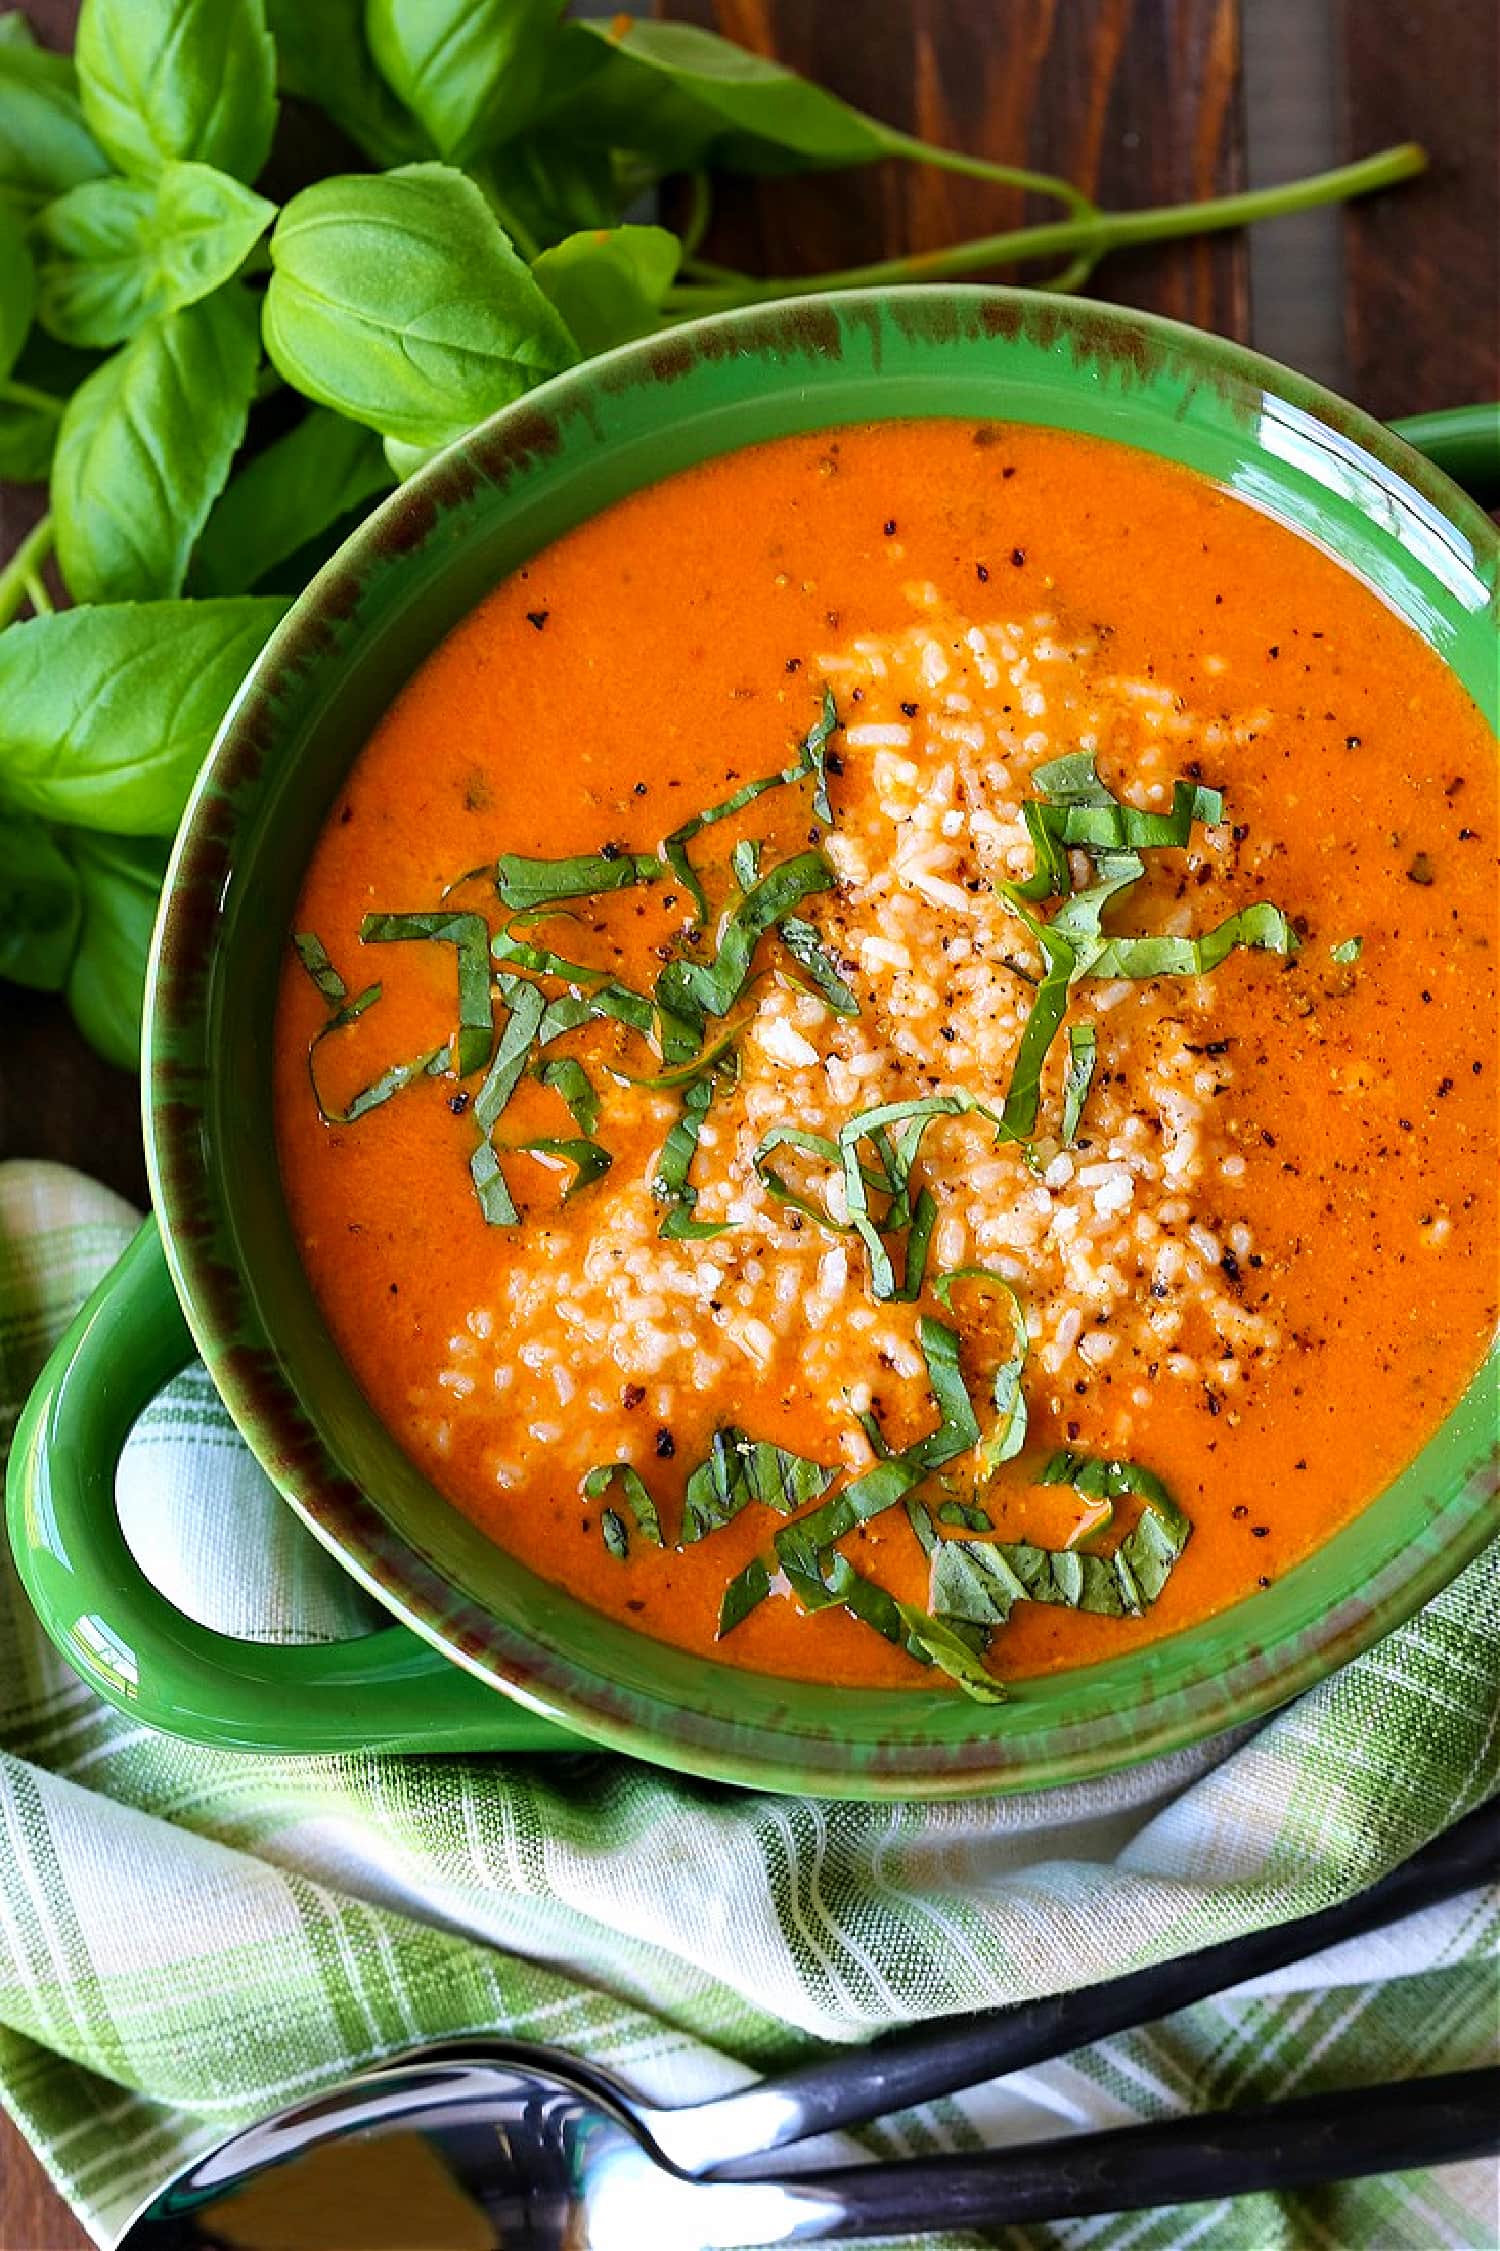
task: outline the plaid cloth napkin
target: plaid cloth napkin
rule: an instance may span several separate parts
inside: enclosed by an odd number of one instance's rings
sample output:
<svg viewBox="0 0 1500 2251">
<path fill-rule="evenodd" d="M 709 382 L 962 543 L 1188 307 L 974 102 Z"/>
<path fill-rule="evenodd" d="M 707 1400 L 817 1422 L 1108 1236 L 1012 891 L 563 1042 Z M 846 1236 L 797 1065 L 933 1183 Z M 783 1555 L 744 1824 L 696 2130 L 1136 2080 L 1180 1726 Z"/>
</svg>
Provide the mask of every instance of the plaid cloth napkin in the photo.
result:
<svg viewBox="0 0 1500 2251">
<path fill-rule="evenodd" d="M 1418 1619 L 1260 1730 L 1087 1788 L 949 1806 L 860 1806 L 753 1796 L 605 1757 L 260 1759 L 196 1748 L 151 1732 L 96 1701 L 53 1654 L 0 1565 L 0 2097 L 101 2243 L 174 2166 L 233 2127 L 414 2041 L 495 2028 L 578 2049 L 666 2101 L 724 2090 L 822 2040 L 851 2040 L 903 2020 L 1083 1982 L 1323 1905 L 1372 1879 L 1500 1785 L 1500 1548 L 1492 1548 Z M 1469 1897 L 1161 2025 L 890 2122 L 869 2143 L 887 2154 L 956 2148 L 1494 2061 L 1500 2032 L 1500 1892 Z M 168 1592 L 207 1623 L 261 1638 L 339 1636 L 366 1624 L 364 1601 L 273 1496 L 199 1371 L 176 1382 L 142 1421 L 121 1469 L 121 1508 L 130 1542 Z M 1495 2246 L 1500 2239 L 1496 2168 L 1472 2165 L 1321 2190 L 1006 2234 L 1007 2242 L 1152 2251 Z M 135 1215 L 105 1190 L 51 1166 L 0 1165 L 0 1441 L 55 1336 L 131 1235 Z"/>
</svg>

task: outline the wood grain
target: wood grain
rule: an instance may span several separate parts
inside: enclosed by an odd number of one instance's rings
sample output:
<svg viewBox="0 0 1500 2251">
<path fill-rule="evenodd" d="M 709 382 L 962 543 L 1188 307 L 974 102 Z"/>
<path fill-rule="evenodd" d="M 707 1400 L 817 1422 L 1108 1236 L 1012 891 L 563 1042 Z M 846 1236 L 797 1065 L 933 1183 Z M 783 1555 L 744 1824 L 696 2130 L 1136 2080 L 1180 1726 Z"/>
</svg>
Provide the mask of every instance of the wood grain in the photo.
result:
<svg viewBox="0 0 1500 2251">
<path fill-rule="evenodd" d="M 656 12 L 696 21 L 778 58 L 900 128 L 992 160 L 1067 176 L 1105 203 L 1126 207 L 1228 191 L 1243 183 L 1238 94 L 1238 11 L 1233 0 L 901 0 L 860 0 L 857 38 L 840 0 L 666 0 Z M 710 253 L 776 275 L 833 269 L 894 252 L 921 250 L 1006 228 L 1023 217 L 1023 200 L 1010 190 L 914 164 L 890 163 L 815 179 L 723 185 Z M 1244 244 L 1224 237 L 1114 258 L 1090 290 L 1241 337 L 1249 332 Z M 1056 205 L 1032 201 L 1028 216 L 1056 217 Z M 994 278 L 1039 279 L 1045 267 Z"/>
<path fill-rule="evenodd" d="M 1344 141 L 1348 155 L 1407 139 L 1421 141 L 1433 160 L 1429 176 L 1396 193 L 1351 208 L 1346 218 L 1346 311 L 1349 390 L 1356 400 L 1383 418 L 1500 396 L 1500 259 L 1496 249 L 1500 198 L 1500 39 L 1494 7 L 1477 0 L 1333 0 L 1342 61 Z"/>
<path fill-rule="evenodd" d="M 812 74 L 854 103 L 919 134 L 992 158 L 1070 176 L 1108 204 L 1125 207 L 1236 188 L 1247 173 L 1240 70 L 1240 9 L 1233 0 L 857 0 L 668 0 L 659 12 L 708 24 Z M 1432 177 L 1344 216 L 1339 346 L 1349 394 L 1383 415 L 1500 393 L 1500 270 L 1494 256 L 1500 105 L 1493 12 L 1468 0 L 1302 0 L 1323 15 L 1340 67 L 1343 150 L 1297 153 L 1311 164 L 1415 136 L 1434 153 Z M 713 244 L 720 254 L 760 271 L 798 273 L 924 248 L 1013 224 L 1023 207 L 1010 192 L 923 168 L 889 164 L 811 181 L 728 185 L 721 194 Z M 144 1191 L 134 1083 L 90 1054 L 56 1001 L 0 985 L 0 1155 L 44 1154 L 86 1169 L 136 1198 Z M 1110 259 L 1091 291 L 1254 340 L 1245 243 L 1223 238 Z M 0 2116 L 0 2251 L 86 2251 L 87 2238 L 51 2191 L 14 2128 Z M 29 15 L 48 45 L 69 43 L 77 0 L 30 0 Z M 36 518 L 38 496 L 0 490 L 0 554 Z M 1298 326 L 1278 307 L 1277 347 L 1295 361 Z M 1327 338 L 1326 306 L 1309 304 L 1305 335 Z M 1285 153 L 1258 141 L 1252 152 L 1275 177 Z M 1268 145 L 1279 120 L 1260 121 Z"/>
</svg>

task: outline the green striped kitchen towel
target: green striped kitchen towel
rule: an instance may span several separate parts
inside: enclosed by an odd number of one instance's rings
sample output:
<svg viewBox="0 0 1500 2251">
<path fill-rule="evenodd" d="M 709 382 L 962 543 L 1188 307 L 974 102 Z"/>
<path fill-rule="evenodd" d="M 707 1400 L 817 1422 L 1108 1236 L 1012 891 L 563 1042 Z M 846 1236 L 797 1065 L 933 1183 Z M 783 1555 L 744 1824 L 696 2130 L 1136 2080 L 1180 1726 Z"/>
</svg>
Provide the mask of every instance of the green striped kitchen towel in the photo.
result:
<svg viewBox="0 0 1500 2251">
<path fill-rule="evenodd" d="M 0 2096 L 101 2244 L 172 2167 L 229 2128 L 424 2038 L 498 2029 L 579 2049 L 666 2101 L 722 2090 L 820 2040 L 855 2040 L 891 2023 L 1085 1981 L 1325 1904 L 1373 1878 L 1500 1785 L 1500 1549 L 1492 1548 L 1417 1620 L 1256 1732 L 1096 1785 L 1002 1801 L 875 1807 L 751 1796 L 606 1757 L 261 1759 L 202 1750 L 153 1733 L 94 1700 L 43 1641 L 6 1563 L 0 1570 Z M 873 2140 L 886 2153 L 955 2148 L 1496 2060 L 1500 1894 L 1475 1895 L 1159 2026 L 890 2122 Z M 347 1634 L 365 1622 L 362 1600 L 272 1495 L 199 1373 L 189 1373 L 143 1418 L 121 1470 L 121 1508 L 131 1542 L 174 1597 L 211 1623 L 263 1638 Z M 1139 2251 L 1260 2251 L 1334 2245 L 1393 2251 L 1500 2244 L 1495 2168 L 1473 2165 L 1316 2191 L 1028 2231 L 1026 2243 Z M 0 1440 L 63 1324 L 128 1239 L 135 1217 L 109 1192 L 53 1167 L 0 1166 Z"/>
</svg>

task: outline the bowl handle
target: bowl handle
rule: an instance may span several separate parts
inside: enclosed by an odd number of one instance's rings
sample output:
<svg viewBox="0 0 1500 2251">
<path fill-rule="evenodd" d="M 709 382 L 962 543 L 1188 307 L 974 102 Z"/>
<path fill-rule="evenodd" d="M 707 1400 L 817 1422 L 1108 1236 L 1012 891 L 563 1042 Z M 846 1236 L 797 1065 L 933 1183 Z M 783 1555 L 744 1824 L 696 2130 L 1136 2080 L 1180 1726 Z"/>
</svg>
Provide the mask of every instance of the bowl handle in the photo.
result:
<svg viewBox="0 0 1500 2251">
<path fill-rule="evenodd" d="M 1490 509 L 1500 503 L 1500 402 L 1438 410 L 1393 421 L 1389 428 L 1467 491 L 1478 504 Z"/>
<path fill-rule="evenodd" d="M 182 1615 L 143 1575 L 121 1533 L 114 1496 L 118 1459 L 138 1414 L 195 1352 L 152 1217 L 93 1294 L 49 1359 L 17 1426 L 6 1483 L 9 1533 L 22 1582 L 44 1628 L 71 1665 L 100 1696 L 147 1725 L 219 1747 L 268 1752 L 579 1750 L 586 1745 L 466 1672 L 406 1627 L 395 1624 L 340 1643 L 290 1646 L 248 1642 L 207 1628 Z"/>
</svg>

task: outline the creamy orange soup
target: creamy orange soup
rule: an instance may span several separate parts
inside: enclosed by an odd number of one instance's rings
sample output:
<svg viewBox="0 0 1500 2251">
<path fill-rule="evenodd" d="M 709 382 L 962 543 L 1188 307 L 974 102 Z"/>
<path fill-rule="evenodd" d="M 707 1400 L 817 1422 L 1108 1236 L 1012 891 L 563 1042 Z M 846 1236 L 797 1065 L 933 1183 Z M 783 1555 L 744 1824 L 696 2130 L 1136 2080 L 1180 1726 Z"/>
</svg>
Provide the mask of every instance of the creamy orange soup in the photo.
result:
<svg viewBox="0 0 1500 2251">
<path fill-rule="evenodd" d="M 950 1674 L 968 1690 L 1125 1650 L 1256 1594 L 1328 1536 L 1412 1458 L 1475 1373 L 1496 1318 L 1494 742 L 1448 671 L 1367 589 L 1309 544 L 1191 475 L 1126 449 L 1040 430 L 921 421 L 781 441 L 715 461 L 631 498 L 557 543 L 479 605 L 408 684 L 357 761 L 307 870 L 278 1005 L 275 1103 L 287 1200 L 312 1286 L 358 1381 L 415 1462 L 493 1539 L 594 1606 L 660 1639 L 759 1671 L 872 1685 Z"/>
</svg>

